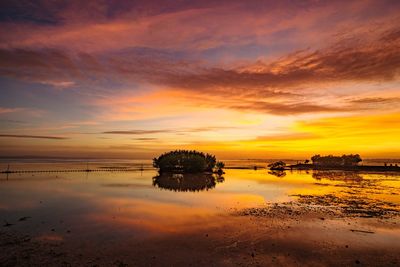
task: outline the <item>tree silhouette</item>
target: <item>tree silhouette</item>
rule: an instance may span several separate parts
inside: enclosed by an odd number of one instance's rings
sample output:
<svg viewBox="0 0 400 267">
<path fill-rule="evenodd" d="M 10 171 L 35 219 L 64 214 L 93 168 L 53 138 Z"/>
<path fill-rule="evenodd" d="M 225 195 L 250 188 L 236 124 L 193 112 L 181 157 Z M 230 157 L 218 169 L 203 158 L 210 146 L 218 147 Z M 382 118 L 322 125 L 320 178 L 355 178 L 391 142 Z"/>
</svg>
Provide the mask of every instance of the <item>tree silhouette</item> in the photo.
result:
<svg viewBox="0 0 400 267">
<path fill-rule="evenodd" d="M 284 170 L 284 169 L 286 165 L 286 163 L 282 161 L 278 161 L 273 163 L 272 163 L 267 166 L 271 169 L 269 170 Z"/>
<path fill-rule="evenodd" d="M 153 166 L 159 169 L 160 172 L 181 172 L 185 173 L 208 172 L 212 172 L 217 164 L 216 156 L 210 154 L 206 154 L 193 150 L 192 151 L 186 150 L 175 150 L 163 154 L 158 157 L 153 159 Z M 222 170 L 224 164 L 221 162 L 217 167 Z M 221 168 L 218 166 L 222 166 Z"/>
<path fill-rule="evenodd" d="M 362 161 L 362 160 L 359 154 L 353 154 L 338 156 L 329 155 L 327 156 L 322 156 L 318 155 L 314 155 L 311 159 L 314 165 L 327 166 L 354 166 L 358 165 L 358 163 Z"/>
</svg>

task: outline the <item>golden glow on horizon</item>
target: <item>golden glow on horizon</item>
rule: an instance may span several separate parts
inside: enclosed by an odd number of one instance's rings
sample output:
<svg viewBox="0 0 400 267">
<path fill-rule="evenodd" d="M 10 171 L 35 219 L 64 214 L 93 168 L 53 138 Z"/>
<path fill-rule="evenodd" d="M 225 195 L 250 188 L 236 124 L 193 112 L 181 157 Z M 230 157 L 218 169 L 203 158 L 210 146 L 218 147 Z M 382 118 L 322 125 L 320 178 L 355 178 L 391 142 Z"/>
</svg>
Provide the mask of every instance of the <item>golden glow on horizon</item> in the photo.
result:
<svg viewBox="0 0 400 267">
<path fill-rule="evenodd" d="M 46 145 L 50 142 L 46 140 L 38 140 L 22 139 L 14 148 L 19 147 L 23 151 L 26 146 L 35 147 L 35 151 L 64 151 L 65 155 L 75 156 L 82 152 L 102 156 L 105 150 L 114 157 L 123 156 L 131 157 L 139 149 L 144 152 L 148 158 L 167 150 L 179 148 L 204 150 L 212 152 L 223 158 L 244 158 L 248 157 L 269 158 L 291 157 L 306 158 L 316 153 L 326 154 L 359 153 L 365 157 L 376 157 L 395 156 L 399 154 L 398 137 L 400 133 L 400 113 L 367 116 L 363 115 L 323 118 L 311 120 L 304 120 L 300 118 L 296 120 L 287 121 L 288 125 L 283 125 L 277 122 L 275 126 L 272 119 L 279 121 L 279 117 L 271 117 L 269 121 L 260 124 L 254 123 L 243 125 L 244 117 L 251 121 L 251 117 L 248 113 L 242 117 L 236 113 L 237 121 L 232 117 L 229 125 L 237 125 L 233 128 L 197 129 L 188 127 L 187 131 L 183 128 L 169 127 L 174 131 L 156 132 L 146 137 L 137 137 L 130 134 L 100 135 L 106 139 L 95 139 L 90 135 L 79 135 L 74 138 L 60 141 L 64 144 L 56 149 Z M 257 113 L 253 121 L 258 122 Z"/>
</svg>

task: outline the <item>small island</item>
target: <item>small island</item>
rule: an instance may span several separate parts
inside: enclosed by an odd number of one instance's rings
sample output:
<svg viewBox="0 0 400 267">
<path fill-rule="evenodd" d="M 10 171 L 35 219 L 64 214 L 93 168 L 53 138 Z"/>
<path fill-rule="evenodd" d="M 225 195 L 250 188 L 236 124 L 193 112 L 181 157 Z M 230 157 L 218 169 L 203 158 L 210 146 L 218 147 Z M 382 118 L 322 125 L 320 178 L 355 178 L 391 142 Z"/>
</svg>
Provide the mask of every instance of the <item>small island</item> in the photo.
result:
<svg viewBox="0 0 400 267">
<path fill-rule="evenodd" d="M 175 150 L 163 154 L 158 157 L 153 159 L 153 166 L 158 169 L 160 173 L 214 173 L 223 174 L 224 162 L 218 161 L 214 155 L 204 153 L 193 150 Z"/>
<path fill-rule="evenodd" d="M 269 170 L 277 171 L 281 171 L 285 170 L 286 164 L 286 163 L 282 161 L 279 161 L 272 163 L 267 166 L 271 169 Z"/>
<path fill-rule="evenodd" d="M 391 165 L 384 164 L 383 166 L 369 165 L 360 165 L 360 162 L 362 162 L 362 157 L 358 154 L 351 154 L 347 155 L 337 156 L 332 155 L 322 156 L 318 154 L 311 157 L 311 163 L 308 159 L 303 163 L 299 163 L 286 167 L 286 169 L 311 170 L 309 169 L 318 170 L 333 170 L 356 171 L 366 171 L 389 172 L 399 172 L 400 168 L 396 163 L 395 165 L 389 164 Z"/>
</svg>

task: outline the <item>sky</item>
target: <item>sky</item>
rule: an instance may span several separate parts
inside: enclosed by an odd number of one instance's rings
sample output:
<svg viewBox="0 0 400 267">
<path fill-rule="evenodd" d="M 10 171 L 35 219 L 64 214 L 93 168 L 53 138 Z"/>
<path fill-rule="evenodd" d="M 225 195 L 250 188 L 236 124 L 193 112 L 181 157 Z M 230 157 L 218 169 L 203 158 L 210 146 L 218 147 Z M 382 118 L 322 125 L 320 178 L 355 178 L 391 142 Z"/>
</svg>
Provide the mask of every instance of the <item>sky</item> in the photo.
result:
<svg viewBox="0 0 400 267">
<path fill-rule="evenodd" d="M 400 1 L 317 1 L 240 1 L 178 0 L 174 1 L 142 0 L 51 1 L 2 0 L 0 6 L 0 157 L 30 156 L 51 157 L 151 158 L 165 151 L 176 149 L 194 149 L 215 154 L 223 159 L 256 158 L 281 158 L 304 159 L 316 154 L 331 154 L 358 153 L 365 158 L 400 158 Z"/>
</svg>

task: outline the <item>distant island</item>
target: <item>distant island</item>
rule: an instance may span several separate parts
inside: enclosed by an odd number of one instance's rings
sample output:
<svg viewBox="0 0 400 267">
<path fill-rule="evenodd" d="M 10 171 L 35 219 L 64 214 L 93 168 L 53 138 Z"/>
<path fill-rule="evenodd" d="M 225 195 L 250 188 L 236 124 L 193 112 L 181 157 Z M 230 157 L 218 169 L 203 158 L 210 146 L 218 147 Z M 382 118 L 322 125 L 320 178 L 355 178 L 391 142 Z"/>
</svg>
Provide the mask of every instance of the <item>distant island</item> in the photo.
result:
<svg viewBox="0 0 400 267">
<path fill-rule="evenodd" d="M 354 154 L 338 156 L 329 155 L 327 156 L 322 156 L 318 154 L 311 157 L 311 160 L 315 166 L 328 166 L 332 167 L 345 166 L 356 166 L 361 162 L 362 162 L 361 156 L 358 154 Z"/>
<path fill-rule="evenodd" d="M 279 161 L 272 163 L 267 166 L 271 169 L 269 170 L 277 171 L 281 171 L 285 170 L 286 164 L 286 163 L 282 161 Z"/>
<path fill-rule="evenodd" d="M 223 162 L 217 160 L 214 155 L 204 153 L 193 150 L 175 150 L 163 154 L 158 157 L 153 159 L 153 166 L 158 169 L 160 173 L 164 173 L 168 172 L 173 173 L 210 173 L 215 172 L 221 174 L 223 173 L 223 169 L 225 165 Z"/>
<path fill-rule="evenodd" d="M 359 163 L 363 161 L 359 154 L 351 154 L 347 155 L 337 156 L 330 155 L 322 156 L 318 154 L 311 157 L 312 164 L 308 159 L 303 162 L 305 163 L 299 163 L 292 165 L 286 165 L 286 163 L 282 161 L 278 161 L 270 164 L 268 166 L 271 170 L 275 170 L 282 171 L 286 169 L 291 169 L 308 170 L 312 169 L 317 170 L 337 170 L 360 171 L 400 171 L 400 167 L 396 164 L 395 165 L 391 164 L 389 165 L 385 164 L 382 166 L 360 165 Z"/>
</svg>

